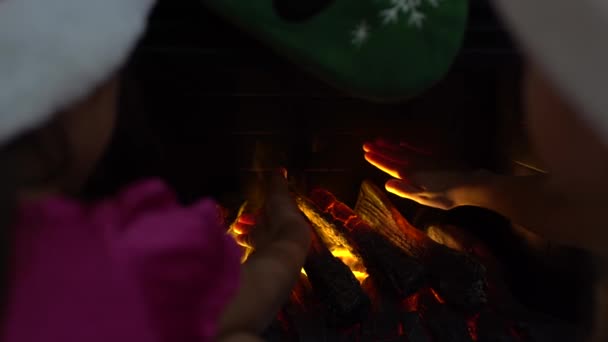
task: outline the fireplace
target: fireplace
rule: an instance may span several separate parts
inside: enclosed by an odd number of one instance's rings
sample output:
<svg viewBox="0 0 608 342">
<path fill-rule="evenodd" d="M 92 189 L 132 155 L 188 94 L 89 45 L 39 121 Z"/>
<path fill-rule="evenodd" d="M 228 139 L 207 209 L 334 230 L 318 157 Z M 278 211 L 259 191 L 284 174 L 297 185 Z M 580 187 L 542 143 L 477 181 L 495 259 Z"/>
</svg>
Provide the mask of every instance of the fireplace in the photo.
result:
<svg viewBox="0 0 608 342">
<path fill-rule="evenodd" d="M 357 99 L 337 91 L 299 70 L 254 40 L 205 11 L 198 1 L 161 1 L 152 18 L 150 30 L 124 72 L 121 114 L 115 141 L 88 190 L 90 197 L 102 196 L 135 179 L 146 176 L 159 176 L 175 187 L 185 204 L 205 194 L 217 198 L 225 209 L 228 224 L 236 220 L 255 176 L 254 161 L 257 151 L 269 152 L 288 169 L 290 183 L 301 207 L 317 233 L 307 264 L 291 297 L 265 336 L 272 341 L 572 341 L 590 325 L 592 272 L 590 257 L 579 250 L 540 248 L 538 242 L 527 239 L 504 218 L 477 208 L 462 208 L 445 213 L 390 196 L 381 188 L 387 177 L 363 161 L 362 143 L 379 137 L 404 140 L 428 146 L 470 166 L 508 173 L 537 172 L 538 167 L 516 148 L 526 145 L 524 139 L 511 140 L 521 132 L 516 93 L 521 59 L 485 0 L 471 0 L 471 20 L 462 52 L 447 78 L 420 96 L 407 102 L 380 104 Z"/>
</svg>

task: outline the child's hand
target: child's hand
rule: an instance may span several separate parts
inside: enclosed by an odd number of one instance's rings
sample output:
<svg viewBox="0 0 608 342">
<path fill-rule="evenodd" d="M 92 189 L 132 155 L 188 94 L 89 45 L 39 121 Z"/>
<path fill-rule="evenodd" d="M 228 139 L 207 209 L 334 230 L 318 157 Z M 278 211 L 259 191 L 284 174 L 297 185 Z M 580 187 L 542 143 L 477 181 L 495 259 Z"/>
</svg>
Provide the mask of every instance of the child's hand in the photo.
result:
<svg viewBox="0 0 608 342">
<path fill-rule="evenodd" d="M 220 326 L 220 336 L 226 336 L 234 332 L 255 334 L 266 328 L 272 321 L 280 308 L 287 299 L 298 278 L 305 261 L 311 241 L 311 229 L 289 193 L 285 179 L 278 174 L 269 179 L 266 186 L 265 204 L 261 215 L 244 219 L 235 227 L 243 233 L 239 238 L 242 243 L 254 247 L 254 251 L 244 263 L 242 273 L 242 282 L 237 295 L 224 314 Z"/>
<path fill-rule="evenodd" d="M 243 246 L 258 250 L 262 250 L 267 246 L 277 240 L 291 236 L 310 237 L 310 230 L 302 216 L 293 199 L 290 195 L 287 188 L 287 184 L 284 178 L 279 175 L 273 175 L 266 181 L 265 198 L 265 207 L 255 213 L 244 213 L 238 218 L 237 222 L 233 225 L 233 229 L 237 235 L 237 241 Z M 309 241 L 304 239 L 303 242 Z"/>
<path fill-rule="evenodd" d="M 381 140 L 375 142 L 364 144 L 365 158 L 368 162 L 395 178 L 387 182 L 385 186 L 388 191 L 401 197 L 413 200 L 420 204 L 445 210 L 468 204 L 466 197 L 466 190 L 474 184 L 479 183 L 484 175 L 482 172 L 444 171 L 454 169 L 454 163 L 441 159 L 433 158 L 429 152 L 422 149 L 416 148 L 404 143 L 394 144 Z"/>
</svg>

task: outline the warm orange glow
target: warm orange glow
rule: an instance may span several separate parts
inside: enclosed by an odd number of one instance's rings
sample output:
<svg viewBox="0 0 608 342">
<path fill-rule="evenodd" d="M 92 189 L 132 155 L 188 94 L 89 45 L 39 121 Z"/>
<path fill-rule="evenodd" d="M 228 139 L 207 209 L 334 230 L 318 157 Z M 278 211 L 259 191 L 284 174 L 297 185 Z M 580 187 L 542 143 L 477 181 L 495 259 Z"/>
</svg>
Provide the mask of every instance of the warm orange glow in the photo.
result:
<svg viewBox="0 0 608 342">
<path fill-rule="evenodd" d="M 344 264 L 348 266 L 353 274 L 357 279 L 361 283 L 369 276 L 362 261 L 359 257 L 352 253 L 346 240 L 330 227 L 327 226 L 324 219 L 309 206 L 307 206 L 303 201 L 298 201 L 298 207 L 310 221 L 316 229 L 316 231 L 323 243 L 335 257 L 340 259 Z M 336 203 L 331 203 L 328 207 L 332 208 Z"/>
<path fill-rule="evenodd" d="M 357 280 L 361 283 L 369 276 L 359 258 L 353 254 L 345 248 L 335 248 L 330 252 L 336 257 L 340 259 L 344 264 L 348 266 L 353 274 Z M 301 274 L 307 276 L 306 272 L 304 268 L 301 269 Z"/>
<path fill-rule="evenodd" d="M 345 248 L 333 248 L 331 251 L 334 256 L 341 259 L 345 264 L 350 265 L 354 265 L 359 262 L 359 259 L 353 254 L 350 251 Z"/>
<path fill-rule="evenodd" d="M 357 280 L 361 283 L 369 276 L 360 258 L 352 253 L 348 248 L 344 247 L 346 241 L 344 241 L 328 231 L 322 231 L 319 233 L 325 237 L 325 241 L 331 253 L 347 265 Z M 255 219 L 252 215 L 244 214 L 245 202 L 239 211 L 238 217 L 230 227 L 228 233 L 243 247 L 244 251 L 243 256 L 241 261 L 244 263 L 254 250 L 246 246 L 239 242 L 239 237 L 246 233 L 248 228 L 255 225 Z M 300 273 L 307 277 L 307 275 L 303 267 Z M 304 210 L 306 208 L 299 207 L 306 214 Z"/>
<path fill-rule="evenodd" d="M 432 288 L 430 288 L 430 291 L 435 299 L 436 299 L 438 303 L 443 304 L 445 304 L 445 300 Z"/>
<path fill-rule="evenodd" d="M 239 210 L 236 220 L 230 225 L 228 230 L 228 234 L 234 238 L 237 242 L 243 249 L 243 254 L 241 260 L 242 263 L 244 263 L 253 251 L 253 249 L 240 242 L 240 238 L 245 232 L 245 226 L 255 225 L 255 221 L 251 221 L 251 217 L 244 215 L 244 211 L 247 204 L 248 203 L 244 203 Z"/>
<path fill-rule="evenodd" d="M 362 262 L 359 257 L 355 255 L 350 251 L 346 248 L 342 247 L 335 247 L 330 249 L 331 253 L 337 258 L 338 258 L 346 265 L 350 268 L 352 273 L 358 279 L 361 284 L 368 276 L 367 272 Z"/>
<path fill-rule="evenodd" d="M 256 219 L 254 215 L 245 213 L 243 213 L 238 217 L 237 222 L 244 225 L 250 225 L 252 226 L 256 224 Z"/>
<path fill-rule="evenodd" d="M 416 312 L 419 310 L 419 306 L 420 292 L 418 292 L 408 297 L 404 300 L 403 300 L 402 304 L 404 311 L 409 312 Z"/>
<path fill-rule="evenodd" d="M 387 182 L 385 186 L 385 190 L 399 197 L 409 199 L 416 200 L 417 197 L 412 197 L 412 194 L 401 189 L 402 184 L 396 182 L 391 180 Z"/>
<path fill-rule="evenodd" d="M 400 179 L 401 177 L 398 171 L 387 166 L 381 161 L 376 159 L 373 153 L 366 153 L 364 156 L 366 161 L 382 171 L 390 175 L 391 177 Z"/>
<path fill-rule="evenodd" d="M 478 333 L 478 322 L 480 314 L 478 313 L 468 319 L 467 320 L 467 329 L 472 340 L 472 341 L 476 342 L 479 340 Z"/>
</svg>

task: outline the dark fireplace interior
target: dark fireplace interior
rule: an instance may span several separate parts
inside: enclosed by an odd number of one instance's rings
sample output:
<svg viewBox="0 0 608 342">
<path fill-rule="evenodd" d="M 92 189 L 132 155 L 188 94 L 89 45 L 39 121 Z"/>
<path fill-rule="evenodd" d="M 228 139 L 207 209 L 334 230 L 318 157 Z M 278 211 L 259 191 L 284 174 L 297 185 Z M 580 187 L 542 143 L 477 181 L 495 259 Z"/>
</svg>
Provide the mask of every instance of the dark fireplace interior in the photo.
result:
<svg viewBox="0 0 608 342">
<path fill-rule="evenodd" d="M 113 144 L 86 192 L 92 198 L 107 195 L 139 177 L 161 177 L 175 188 L 184 204 L 204 196 L 214 196 L 226 210 L 227 223 L 234 221 L 255 177 L 254 159 L 259 150 L 272 154 L 288 169 L 290 182 L 299 195 L 298 202 L 317 230 L 316 239 L 302 277 L 285 308 L 265 335 L 268 341 L 569 341 L 589 330 L 592 307 L 592 258 L 584 252 L 530 239 L 503 217 L 478 208 L 460 208 L 446 212 L 427 208 L 384 192 L 382 184 L 389 178 L 363 160 L 362 143 L 381 137 L 425 145 L 470 167 L 511 174 L 541 173 L 542 165 L 534 158 L 523 134 L 518 91 L 523 59 L 486 0 L 471 0 L 470 22 L 461 54 L 444 80 L 416 98 L 399 103 L 377 103 L 351 97 L 311 77 L 252 38 L 207 11 L 198 1 L 161 1 L 151 20 L 150 29 L 123 72 L 123 86 L 119 122 Z M 334 245 L 333 234 L 348 247 Z M 360 283 L 353 274 L 362 278 L 362 271 L 368 278 Z M 344 218 L 356 215 L 355 221 Z"/>
</svg>

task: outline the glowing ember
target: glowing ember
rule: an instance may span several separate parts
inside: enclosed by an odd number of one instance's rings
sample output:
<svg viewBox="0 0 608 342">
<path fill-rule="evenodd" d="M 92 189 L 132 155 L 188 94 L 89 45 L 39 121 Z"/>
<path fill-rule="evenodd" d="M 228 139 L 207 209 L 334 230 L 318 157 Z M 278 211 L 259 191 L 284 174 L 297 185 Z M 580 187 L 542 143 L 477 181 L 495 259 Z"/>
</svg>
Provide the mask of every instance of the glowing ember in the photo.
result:
<svg viewBox="0 0 608 342">
<path fill-rule="evenodd" d="M 440 258 L 449 258 L 460 255 L 443 246 L 487 259 L 480 249 L 476 249 L 478 242 L 445 227 L 431 227 L 426 234 L 409 224 L 388 201 L 381 197 L 373 187 L 363 184 L 362 190 L 366 195 L 358 203 L 356 212 L 327 191 L 321 190 L 314 191 L 310 199 L 296 196 L 297 205 L 311 224 L 313 237 L 306 264 L 310 275 L 302 267 L 299 281 L 293 289 L 285 311 L 281 311 L 277 319 L 280 332 L 299 333 L 300 329 L 334 329 L 346 340 L 380 340 L 420 339 L 428 341 L 470 341 L 477 342 L 491 334 L 517 341 L 527 341 L 531 335 L 528 325 L 519 325 L 500 314 L 478 313 L 488 305 L 460 311 L 454 303 L 458 303 L 459 294 L 448 286 L 441 288 L 441 292 L 429 286 L 431 278 L 423 278 L 422 282 L 410 283 L 408 277 L 397 278 L 401 269 L 405 269 L 408 275 L 416 271 L 418 264 L 401 267 L 398 258 L 374 244 L 374 234 L 380 234 L 386 242 L 406 252 L 409 257 L 416 258 L 423 264 L 443 270 Z M 256 226 L 256 215 L 248 215 L 245 203 L 228 231 L 244 249 L 243 263 L 253 251 L 249 235 Z M 405 291 L 386 293 L 376 277 L 386 271 L 393 272 L 391 280 L 404 280 L 408 286 Z M 459 284 L 460 278 L 452 276 L 452 265 L 463 265 L 448 263 L 448 272 L 440 273 L 441 280 L 449 285 L 450 281 Z M 360 254 L 373 261 L 367 264 L 374 275 L 370 280 Z M 392 268 L 382 269 L 385 263 L 394 263 Z M 348 274 L 350 270 L 361 286 Z"/>
<path fill-rule="evenodd" d="M 340 259 L 344 264 L 348 266 L 355 277 L 361 284 L 366 278 L 367 280 L 368 274 L 360 259 L 347 249 L 346 248 L 336 247 L 331 250 L 331 253 L 336 257 Z M 305 270 L 306 269 L 302 268 L 301 273 L 307 275 Z"/>
<path fill-rule="evenodd" d="M 433 296 L 437 301 L 437 302 L 441 304 L 445 304 L 445 300 L 432 288 L 430 288 L 430 291 Z"/>
<path fill-rule="evenodd" d="M 344 264 L 348 266 L 355 277 L 361 283 L 369 276 L 361 259 L 350 251 L 345 245 L 345 241 L 327 231 L 323 230 L 318 233 L 322 236 L 330 251 L 335 257 L 341 260 Z M 245 244 L 240 237 L 249 232 L 256 224 L 254 216 L 243 212 L 246 206 L 246 202 L 240 208 L 238 217 L 230 227 L 229 232 L 244 249 L 244 254 L 241 262 L 246 262 L 248 257 L 254 250 Z M 306 275 L 305 271 L 302 267 L 301 274 Z M 305 208 L 300 207 L 301 210 L 305 210 Z"/>
<path fill-rule="evenodd" d="M 342 247 L 335 247 L 330 250 L 333 255 L 341 260 L 346 265 L 350 268 L 353 274 L 359 281 L 361 283 L 368 277 L 367 273 L 360 258 L 355 255 L 347 249 Z"/>
<path fill-rule="evenodd" d="M 477 342 L 478 340 L 478 323 L 480 315 L 479 312 L 468 319 L 467 320 L 467 329 L 472 340 L 472 341 Z"/>
<path fill-rule="evenodd" d="M 404 311 L 407 312 L 417 312 L 419 309 L 420 292 L 418 292 L 408 297 L 404 300 L 402 302 L 402 306 Z"/>
</svg>

